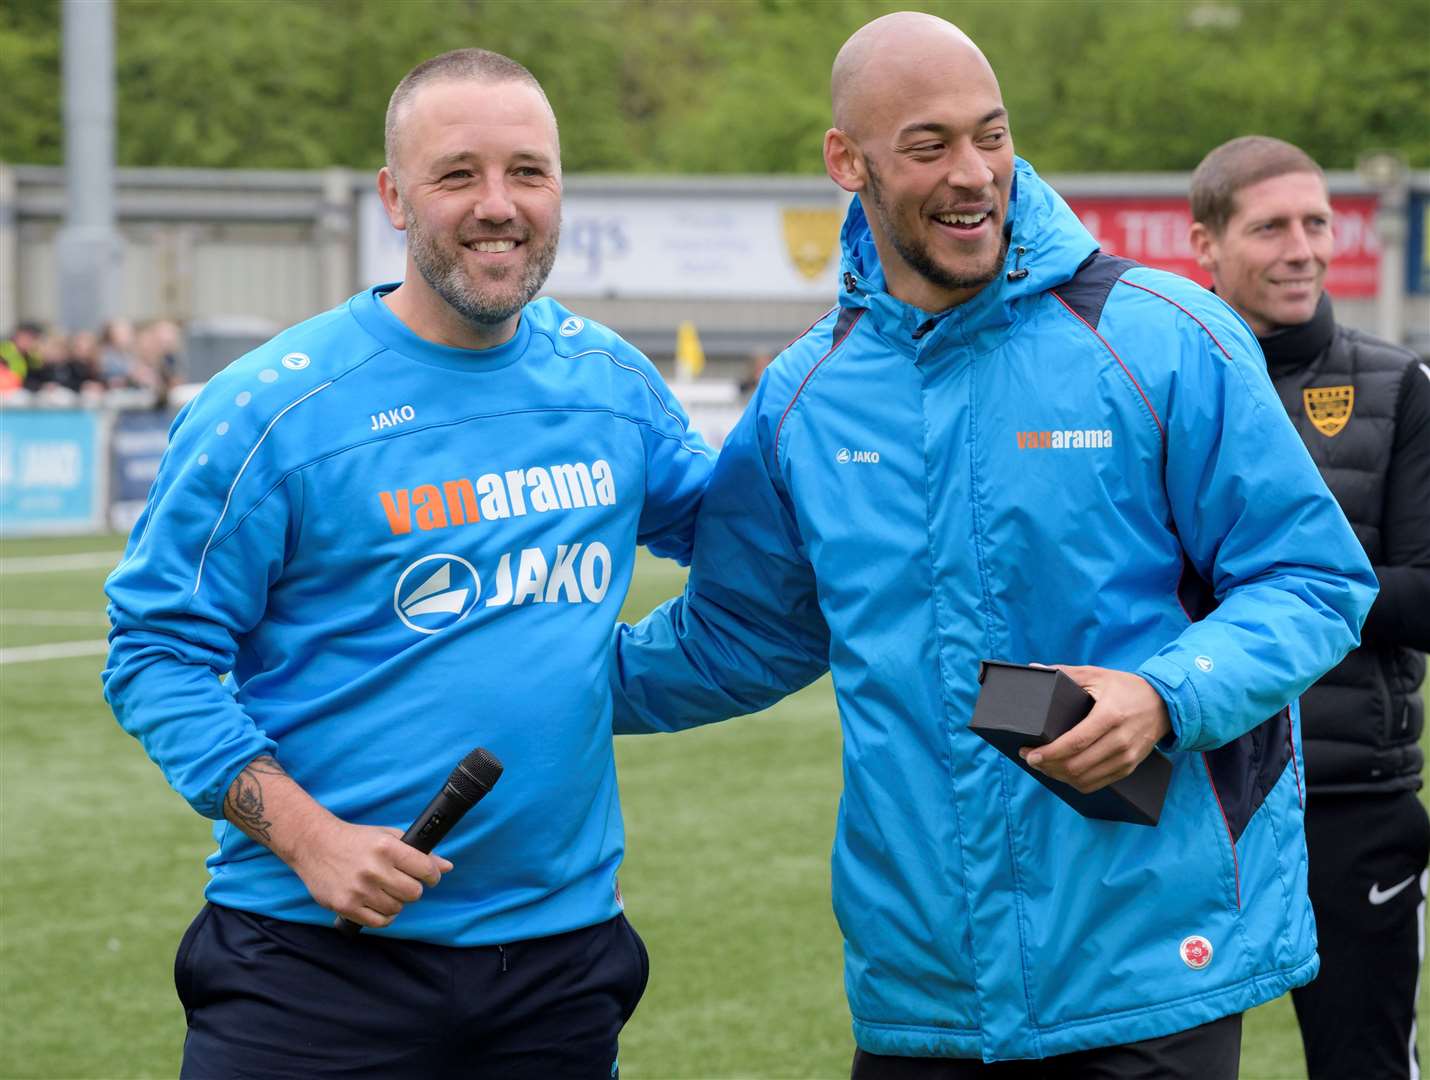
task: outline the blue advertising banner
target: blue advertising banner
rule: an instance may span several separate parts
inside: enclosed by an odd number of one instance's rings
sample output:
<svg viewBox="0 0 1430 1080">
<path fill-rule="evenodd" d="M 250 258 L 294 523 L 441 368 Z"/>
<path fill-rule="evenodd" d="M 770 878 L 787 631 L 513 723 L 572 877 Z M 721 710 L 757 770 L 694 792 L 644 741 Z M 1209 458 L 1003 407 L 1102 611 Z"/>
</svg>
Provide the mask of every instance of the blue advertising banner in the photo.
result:
<svg viewBox="0 0 1430 1080">
<path fill-rule="evenodd" d="M 1406 291 L 1412 294 L 1430 293 L 1430 221 L 1426 220 L 1430 212 L 1430 191 L 1413 193 L 1408 207 L 1409 233 Z"/>
<path fill-rule="evenodd" d="M 109 519 L 111 527 L 117 531 L 131 530 L 143 507 L 167 445 L 168 431 L 177 412 L 166 411 L 123 411 L 116 416 L 111 440 L 110 493 Z"/>
<path fill-rule="evenodd" d="M 103 474 L 103 448 L 100 413 L 83 410 L 20 410 L 7 408 L 0 412 L 0 535 L 97 531 L 104 527 Z"/>
</svg>

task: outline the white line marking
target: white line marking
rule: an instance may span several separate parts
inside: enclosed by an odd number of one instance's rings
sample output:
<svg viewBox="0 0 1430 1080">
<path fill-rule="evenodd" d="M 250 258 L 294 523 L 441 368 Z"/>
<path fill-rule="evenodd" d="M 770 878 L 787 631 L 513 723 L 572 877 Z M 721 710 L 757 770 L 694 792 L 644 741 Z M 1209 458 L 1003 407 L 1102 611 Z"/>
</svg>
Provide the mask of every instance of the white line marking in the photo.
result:
<svg viewBox="0 0 1430 1080">
<path fill-rule="evenodd" d="M 108 552 L 86 553 L 63 555 L 0 559 L 0 574 L 26 574 L 56 572 L 66 570 L 113 569 L 122 557 L 123 552 Z"/>
<path fill-rule="evenodd" d="M 0 665 L 19 663 L 48 661 L 59 659 L 103 655 L 108 652 L 109 647 L 107 641 L 83 641 L 81 642 L 65 642 L 0 649 Z"/>
<path fill-rule="evenodd" d="M 107 619 L 103 612 L 58 611 L 45 610 L 0 609 L 0 624 L 21 625 L 35 625 L 78 626 L 97 627 L 107 625 Z"/>
</svg>

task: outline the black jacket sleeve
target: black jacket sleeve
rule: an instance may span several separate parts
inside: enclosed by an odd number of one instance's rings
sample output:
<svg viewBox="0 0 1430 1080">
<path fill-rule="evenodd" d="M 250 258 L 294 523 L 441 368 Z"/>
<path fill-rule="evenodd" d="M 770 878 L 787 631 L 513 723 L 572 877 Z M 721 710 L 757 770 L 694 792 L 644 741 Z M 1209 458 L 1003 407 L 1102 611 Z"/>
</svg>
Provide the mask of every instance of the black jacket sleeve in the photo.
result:
<svg viewBox="0 0 1430 1080">
<path fill-rule="evenodd" d="M 1430 365 L 1417 361 L 1407 366 L 1397 400 L 1395 440 L 1388 472 L 1382 531 L 1384 563 L 1374 567 L 1381 589 L 1361 632 L 1364 641 L 1380 646 L 1400 646 L 1430 652 Z"/>
</svg>

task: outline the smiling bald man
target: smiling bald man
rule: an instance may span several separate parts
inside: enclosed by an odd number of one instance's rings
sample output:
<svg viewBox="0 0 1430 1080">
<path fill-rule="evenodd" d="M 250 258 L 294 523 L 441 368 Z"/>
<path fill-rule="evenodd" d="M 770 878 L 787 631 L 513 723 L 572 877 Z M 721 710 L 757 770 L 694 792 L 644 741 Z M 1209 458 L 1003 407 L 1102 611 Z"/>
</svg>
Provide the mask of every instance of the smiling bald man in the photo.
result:
<svg viewBox="0 0 1430 1080">
<path fill-rule="evenodd" d="M 826 170 L 854 198 L 845 224 L 839 305 L 773 362 L 720 458 L 700 512 L 687 592 L 617 637 L 616 722 L 619 731 L 669 731 L 760 709 L 831 668 L 844 737 L 844 788 L 832 861 L 834 908 L 843 933 L 858 1077 L 1145 1077 L 1226 1080 L 1238 1072 L 1241 1012 L 1313 977 L 1318 964 L 1307 887 L 1296 696 L 1349 650 L 1376 589 L 1369 565 L 1276 398 L 1255 340 L 1232 310 L 1191 282 L 1104 254 L 1064 203 L 1013 150 L 1010 120 L 990 64 L 961 30 L 928 14 L 900 13 L 870 22 L 845 44 L 834 63 Z M 1059 665 L 1096 700 L 1086 719 L 1022 763 L 1088 793 L 1126 776 L 1154 751 L 1171 758 L 1171 786 L 1156 827 L 1087 819 L 969 730 L 983 659 Z"/>
</svg>

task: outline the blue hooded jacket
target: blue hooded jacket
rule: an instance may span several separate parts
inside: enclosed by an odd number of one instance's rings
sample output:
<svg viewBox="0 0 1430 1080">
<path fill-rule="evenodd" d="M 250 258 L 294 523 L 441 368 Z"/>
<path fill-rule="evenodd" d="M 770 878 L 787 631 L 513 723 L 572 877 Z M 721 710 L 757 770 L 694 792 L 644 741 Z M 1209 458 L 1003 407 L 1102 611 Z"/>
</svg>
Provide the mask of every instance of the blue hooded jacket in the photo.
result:
<svg viewBox="0 0 1430 1080">
<path fill-rule="evenodd" d="M 856 200 L 845 223 L 841 304 L 777 358 L 724 449 L 701 510 L 687 592 L 616 636 L 616 730 L 664 732 L 759 709 L 832 668 L 843 734 L 844 787 L 832 860 L 834 909 L 846 941 L 846 986 L 858 1045 L 880 1055 L 1035 1058 L 1166 1035 L 1251 1007 L 1311 979 L 1318 965 L 1306 874 L 1297 696 L 1353 646 L 1376 587 L 1369 565 L 1274 395 L 1255 338 L 1223 302 L 1187 280 L 1102 255 L 1065 203 L 1021 160 L 1016 168 L 1007 270 L 970 301 L 934 318 L 889 296 L 865 216 Z M 969 731 L 981 659 L 1094 665 L 1139 673 L 1164 697 L 1171 719 L 1172 784 L 1157 828 L 1085 819 Z"/>
</svg>

